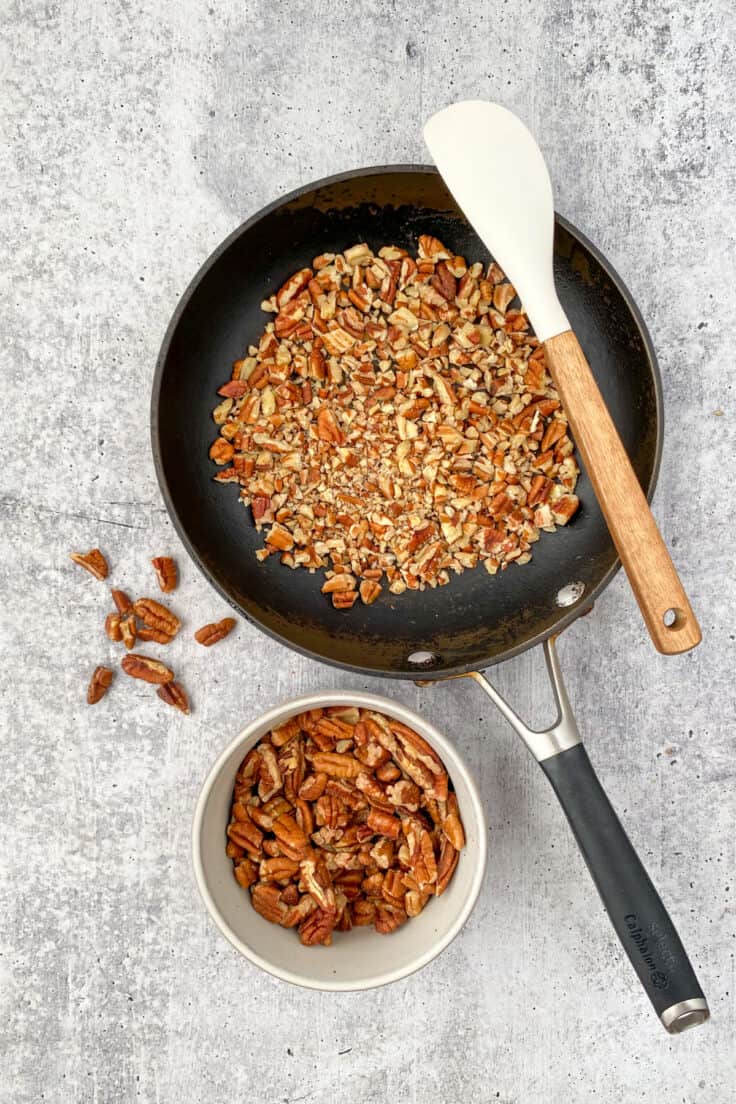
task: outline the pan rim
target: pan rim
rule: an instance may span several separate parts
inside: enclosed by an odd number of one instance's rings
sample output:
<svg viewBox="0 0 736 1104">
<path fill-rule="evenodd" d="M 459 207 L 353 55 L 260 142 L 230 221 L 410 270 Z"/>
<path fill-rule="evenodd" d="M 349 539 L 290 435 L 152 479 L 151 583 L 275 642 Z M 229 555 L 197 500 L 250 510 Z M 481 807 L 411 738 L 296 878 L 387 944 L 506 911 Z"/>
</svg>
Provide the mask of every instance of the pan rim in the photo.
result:
<svg viewBox="0 0 736 1104">
<path fill-rule="evenodd" d="M 386 174 L 440 175 L 435 166 L 417 163 L 369 166 L 329 175 L 301 186 L 277 198 L 257 211 L 232 231 L 207 257 L 180 296 L 164 335 L 155 366 L 150 407 L 150 433 L 155 472 L 166 510 L 187 553 L 209 583 L 229 605 L 250 623 L 287 648 L 313 660 L 362 675 L 398 679 L 414 679 L 433 672 L 384 670 L 343 662 L 319 654 L 292 641 L 261 622 L 259 618 L 243 609 L 214 577 L 190 540 L 176 508 L 164 470 L 159 427 L 161 387 L 164 369 L 176 329 L 192 297 L 205 277 L 230 246 L 253 226 L 281 207 L 318 189 L 356 179 Z M 646 323 L 629 289 L 614 267 L 588 237 L 569 220 L 555 210 L 555 223 L 566 231 L 594 257 L 620 295 L 632 317 L 641 338 L 653 379 L 656 426 L 653 468 L 645 493 L 650 504 L 659 478 L 664 436 L 664 411 L 662 383 L 656 352 Z M 440 680 L 492 667 L 525 652 L 562 632 L 579 617 L 590 611 L 622 565 L 617 557 L 585 597 L 560 615 L 550 627 L 488 659 L 444 668 L 435 676 Z"/>
</svg>

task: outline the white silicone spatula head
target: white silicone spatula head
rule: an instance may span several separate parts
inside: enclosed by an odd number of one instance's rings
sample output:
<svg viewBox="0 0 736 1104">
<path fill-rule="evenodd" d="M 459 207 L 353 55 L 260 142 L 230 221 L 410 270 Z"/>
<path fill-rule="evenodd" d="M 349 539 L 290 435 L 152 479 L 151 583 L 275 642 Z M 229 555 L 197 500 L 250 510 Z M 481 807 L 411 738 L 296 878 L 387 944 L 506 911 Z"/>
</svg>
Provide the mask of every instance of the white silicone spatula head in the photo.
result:
<svg viewBox="0 0 736 1104">
<path fill-rule="evenodd" d="M 539 339 L 543 341 L 571 328 L 555 292 L 552 263 L 553 249 L 554 211 L 551 182 L 543 156 L 532 135 L 513 113 L 499 105 L 481 101 L 466 101 L 449 106 L 432 116 L 424 127 L 425 140 L 440 173 L 466 217 L 515 287 Z"/>
</svg>

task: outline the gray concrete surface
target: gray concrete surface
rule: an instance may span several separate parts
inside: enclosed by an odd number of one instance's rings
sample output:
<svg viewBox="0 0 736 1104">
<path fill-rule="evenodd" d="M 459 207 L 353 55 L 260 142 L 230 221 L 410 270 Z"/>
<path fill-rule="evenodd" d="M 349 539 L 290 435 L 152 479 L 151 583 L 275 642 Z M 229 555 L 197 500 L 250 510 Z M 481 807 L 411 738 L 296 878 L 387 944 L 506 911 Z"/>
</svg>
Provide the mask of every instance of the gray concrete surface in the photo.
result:
<svg viewBox="0 0 736 1104">
<path fill-rule="evenodd" d="M 528 1104 L 575 1101 L 725 1104 L 734 1098 L 734 585 L 732 540 L 736 409 L 733 388 L 736 10 L 728 0 L 481 3 L 293 3 L 6 2 L 3 6 L 2 307 L 2 654 L 0 980 L 1 1101 L 203 1101 Z M 172 550 L 184 568 L 177 604 L 193 626 L 227 611 L 185 558 L 162 507 L 148 447 L 148 400 L 155 355 L 176 300 L 205 255 L 239 222 L 280 193 L 321 175 L 365 164 L 425 159 L 419 124 L 432 109 L 468 95 L 501 99 L 532 124 L 551 162 L 559 207 L 607 253 L 638 299 L 662 360 L 668 432 L 656 511 L 702 620 L 705 643 L 684 659 L 662 659 L 653 652 L 622 576 L 560 645 L 571 694 L 593 758 L 682 931 L 714 1010 L 710 1025 L 671 1041 L 658 1025 L 621 954 L 546 783 L 509 730 L 473 687 L 455 683 L 426 690 L 353 678 L 286 652 L 243 623 L 228 645 L 204 654 L 185 632 L 171 654 L 196 697 L 192 719 L 172 716 L 142 685 L 121 685 L 94 711 L 83 702 L 90 668 L 113 655 L 99 631 L 103 591 L 69 564 L 68 550 L 101 545 L 119 583 L 138 591 L 149 577 L 148 555 Z M 330 996 L 290 989 L 251 968 L 217 935 L 197 897 L 189 867 L 189 827 L 196 792 L 211 761 L 242 722 L 281 699 L 313 688 L 347 686 L 379 689 L 422 711 L 457 741 L 479 774 L 491 827 L 491 862 L 480 905 L 455 945 L 419 975 L 375 994 Z M 497 672 L 497 682 L 527 716 L 543 715 L 547 700 L 540 656 L 527 654 Z"/>
</svg>

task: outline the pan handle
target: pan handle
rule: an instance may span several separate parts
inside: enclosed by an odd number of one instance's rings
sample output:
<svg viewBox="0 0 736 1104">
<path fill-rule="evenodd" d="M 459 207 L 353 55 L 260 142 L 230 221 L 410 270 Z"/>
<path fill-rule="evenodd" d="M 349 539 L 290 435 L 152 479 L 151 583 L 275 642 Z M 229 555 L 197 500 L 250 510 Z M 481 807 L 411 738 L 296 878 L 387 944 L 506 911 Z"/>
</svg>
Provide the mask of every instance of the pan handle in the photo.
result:
<svg viewBox="0 0 736 1104">
<path fill-rule="evenodd" d="M 522 738 L 548 778 L 560 802 L 616 932 L 656 1012 L 668 1032 L 675 1034 L 706 1021 L 710 1017 L 706 1000 L 671 919 L 607 797 L 584 749 L 564 686 L 553 637 L 544 644 L 545 656 L 558 708 L 558 719 L 550 729 L 539 732 L 529 728 L 481 673 L 474 673 L 474 678 Z"/>
</svg>

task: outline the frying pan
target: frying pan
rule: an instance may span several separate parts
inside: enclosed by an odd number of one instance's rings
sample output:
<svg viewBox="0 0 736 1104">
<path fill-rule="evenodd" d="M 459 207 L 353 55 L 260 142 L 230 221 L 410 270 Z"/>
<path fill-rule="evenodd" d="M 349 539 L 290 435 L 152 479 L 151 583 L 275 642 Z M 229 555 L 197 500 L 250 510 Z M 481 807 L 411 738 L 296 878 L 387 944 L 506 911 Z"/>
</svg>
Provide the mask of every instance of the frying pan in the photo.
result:
<svg viewBox="0 0 736 1104">
<path fill-rule="evenodd" d="M 616 552 L 584 469 L 577 487 L 582 506 L 570 524 L 554 534 L 543 533 L 530 563 L 489 577 L 483 568 L 464 572 L 444 588 L 383 596 L 373 604 L 338 612 L 320 591 L 320 577 L 285 569 L 274 556 L 259 564 L 253 552 L 263 543 L 238 498 L 238 487 L 211 483 L 215 469 L 206 456 L 215 432 L 210 413 L 231 365 L 258 336 L 266 320 L 259 304 L 295 270 L 310 265 L 313 256 L 365 240 L 375 249 L 391 243 L 415 251 L 419 234 L 432 234 L 469 260 L 492 260 L 433 168 L 408 165 L 372 168 L 334 176 L 300 189 L 268 206 L 229 236 L 204 264 L 180 300 L 164 339 L 155 374 L 152 401 L 152 444 L 157 475 L 169 514 L 190 556 L 225 599 L 268 634 L 307 656 L 366 674 L 425 681 L 471 674 L 522 737 L 556 791 L 617 933 L 664 1026 L 673 1033 L 705 1021 L 709 1015 L 706 1001 L 673 925 L 597 779 L 584 748 L 568 703 L 553 639 L 578 616 L 588 611 L 619 567 Z M 614 270 L 578 230 L 558 215 L 555 234 L 555 277 L 560 299 L 586 354 L 641 484 L 651 497 L 658 472 L 662 438 L 661 384 L 651 341 L 636 306 Z M 559 710 L 556 724 L 544 733 L 530 730 L 479 671 L 538 644 L 543 646 Z"/>
</svg>

